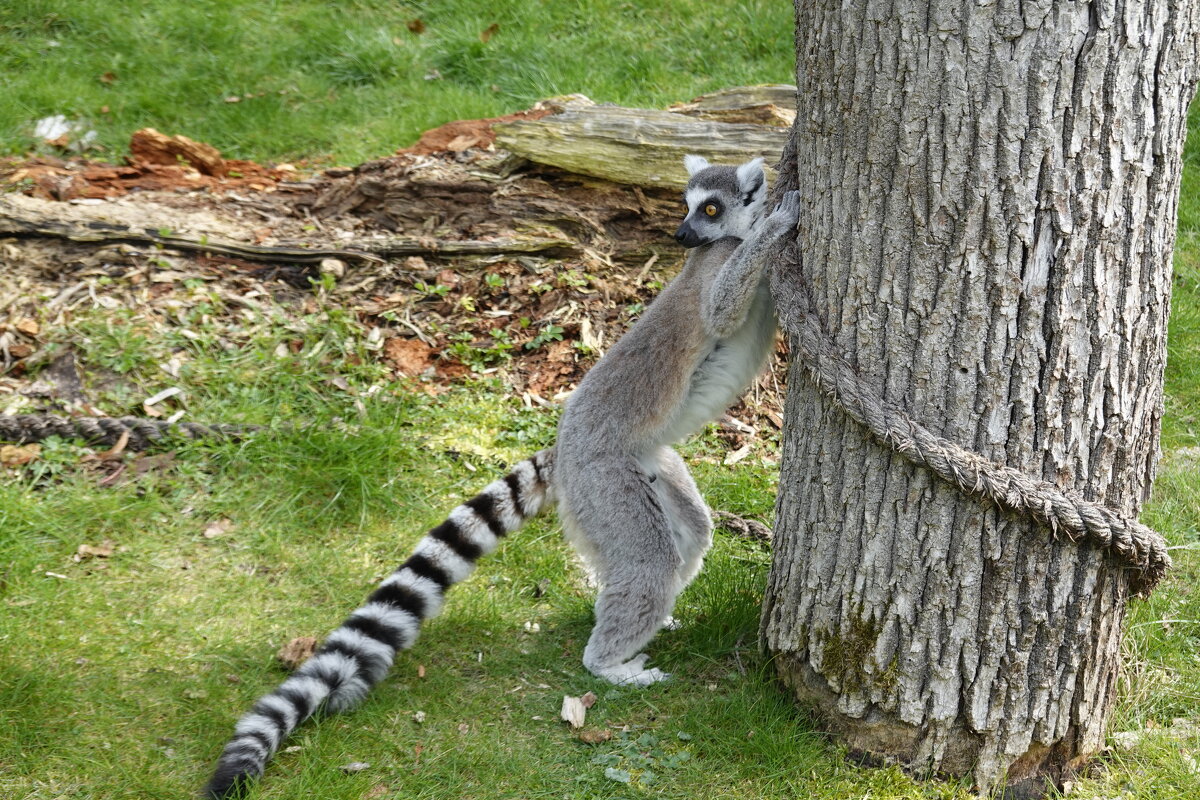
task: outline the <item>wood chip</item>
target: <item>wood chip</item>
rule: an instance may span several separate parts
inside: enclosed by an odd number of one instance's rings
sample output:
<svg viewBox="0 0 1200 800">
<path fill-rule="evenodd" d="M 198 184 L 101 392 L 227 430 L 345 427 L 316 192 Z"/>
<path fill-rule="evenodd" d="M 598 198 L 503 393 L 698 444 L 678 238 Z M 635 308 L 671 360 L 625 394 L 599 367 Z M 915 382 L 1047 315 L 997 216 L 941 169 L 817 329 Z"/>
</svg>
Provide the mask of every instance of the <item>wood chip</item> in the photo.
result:
<svg viewBox="0 0 1200 800">
<path fill-rule="evenodd" d="M 204 538 L 210 539 L 222 536 L 234 529 L 235 525 L 229 518 L 222 518 L 209 523 L 203 532 Z"/>
<path fill-rule="evenodd" d="M 585 721 L 587 709 L 594 705 L 597 699 L 595 693 L 589 692 L 581 697 L 564 696 L 560 713 L 561 719 L 569 723 L 571 729 L 578 729 L 583 727 Z"/>
<path fill-rule="evenodd" d="M 87 559 L 96 558 L 108 558 L 112 556 L 115 551 L 115 543 L 111 540 L 106 539 L 99 545 L 80 544 L 72 559 L 77 563 Z"/>
<path fill-rule="evenodd" d="M 723 461 L 726 466 L 735 464 L 742 460 L 753 451 L 753 442 L 748 442 L 737 450 L 727 454 Z"/>
</svg>

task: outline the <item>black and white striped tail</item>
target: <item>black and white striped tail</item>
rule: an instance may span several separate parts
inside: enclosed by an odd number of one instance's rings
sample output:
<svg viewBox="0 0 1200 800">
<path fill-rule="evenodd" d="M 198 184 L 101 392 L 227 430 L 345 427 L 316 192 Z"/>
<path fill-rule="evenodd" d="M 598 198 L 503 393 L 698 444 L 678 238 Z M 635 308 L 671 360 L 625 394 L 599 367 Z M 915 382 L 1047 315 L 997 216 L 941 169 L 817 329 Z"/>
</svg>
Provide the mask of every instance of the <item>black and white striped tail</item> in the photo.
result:
<svg viewBox="0 0 1200 800">
<path fill-rule="evenodd" d="M 488 485 L 481 493 L 454 509 L 445 522 L 430 531 L 418 544 L 413 554 L 368 597 L 293 675 L 272 692 L 264 696 L 237 723 L 233 737 L 224 748 L 214 775 L 205 789 L 207 798 L 237 797 L 249 781 L 259 776 L 284 739 L 301 723 L 320 709 L 339 713 L 356 705 L 389 671 L 396 653 L 414 645 L 422 621 L 439 613 L 447 590 L 470 575 L 478 558 L 496 549 L 500 539 L 537 513 L 548 500 L 553 451 L 545 450 L 517 464 L 508 474 Z"/>
</svg>

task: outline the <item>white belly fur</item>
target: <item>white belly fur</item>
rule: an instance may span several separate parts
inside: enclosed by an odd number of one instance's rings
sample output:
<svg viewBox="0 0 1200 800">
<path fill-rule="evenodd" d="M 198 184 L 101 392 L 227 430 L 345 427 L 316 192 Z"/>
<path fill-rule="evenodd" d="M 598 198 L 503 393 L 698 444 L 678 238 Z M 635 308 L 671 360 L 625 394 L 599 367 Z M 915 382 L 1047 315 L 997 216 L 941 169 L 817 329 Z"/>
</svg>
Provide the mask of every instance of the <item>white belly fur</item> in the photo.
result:
<svg viewBox="0 0 1200 800">
<path fill-rule="evenodd" d="M 776 325 L 773 302 L 765 281 L 760 284 L 745 324 L 733 335 L 714 343 L 713 349 L 693 376 L 687 399 L 680 412 L 669 426 L 663 438 L 664 444 L 680 441 L 723 413 L 756 377 L 772 347 Z"/>
</svg>

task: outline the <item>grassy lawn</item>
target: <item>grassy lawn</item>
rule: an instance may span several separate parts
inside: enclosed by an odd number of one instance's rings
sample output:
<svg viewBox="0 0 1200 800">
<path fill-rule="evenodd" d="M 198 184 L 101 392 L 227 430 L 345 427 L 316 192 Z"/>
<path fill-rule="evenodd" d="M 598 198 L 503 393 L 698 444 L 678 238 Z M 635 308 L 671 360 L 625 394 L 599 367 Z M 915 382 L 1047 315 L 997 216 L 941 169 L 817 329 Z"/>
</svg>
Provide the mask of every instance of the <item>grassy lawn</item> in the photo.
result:
<svg viewBox="0 0 1200 800">
<path fill-rule="evenodd" d="M 84 458 L 97 450 L 51 440 L 35 464 L 0 474 L 0 798 L 188 798 L 203 784 L 238 714 L 285 675 L 272 656 L 290 638 L 328 632 L 450 507 L 554 436 L 555 412 L 524 406 L 487 379 L 435 396 L 418 384 L 394 383 L 370 351 L 364 326 L 317 292 L 317 308 L 249 311 L 234 334 L 205 321 L 227 310 L 200 285 L 186 324 L 151 327 L 137 315 L 85 312 L 46 337 L 78 352 L 85 367 L 117 374 L 93 402 L 115 414 L 164 386 L 161 365 L 175 357 L 190 419 L 266 424 L 276 429 L 240 442 L 181 443 L 170 457 L 128 460 L 120 477 Z M 547 94 L 579 91 L 601 101 L 659 105 L 723 86 L 791 79 L 791 10 L 787 2 L 744 2 L 712 26 L 713 5 L 694 2 L 355 2 L 44 2 L 9 0 L 0 13 L 0 150 L 24 152 L 33 120 L 58 113 L 90 122 L 110 157 L 122 153 L 130 131 L 148 125 L 213 143 L 231 156 L 275 160 L 314 158 L 350 163 L 385 154 L 442 121 L 514 111 Z M 896 769 L 858 769 L 776 687 L 756 643 L 758 612 L 770 556 L 762 546 L 721 534 L 702 575 L 679 602 L 680 630 L 660 634 L 651 653 L 677 680 L 642 690 L 616 689 L 593 679 L 578 662 L 591 624 L 591 594 L 550 516 L 514 535 L 452 598 L 380 688 L 356 712 L 300 728 L 252 798 L 872 798 L 968 798 L 961 785 L 915 782 Z M 1200 796 L 1199 734 L 1171 724 L 1178 717 L 1200 725 L 1200 556 L 1200 444 L 1200 114 L 1193 113 L 1176 261 L 1162 467 L 1147 519 L 1175 544 L 1177 568 L 1151 600 L 1132 605 L 1121 699 L 1111 730 L 1145 732 L 1133 749 L 1114 748 L 1077 787 L 1078 796 L 1162 800 Z M 775 467 L 757 455 L 725 468 L 718 438 L 709 432 L 683 449 L 711 506 L 768 520 L 774 500 Z M 597 693 L 587 726 L 614 738 L 587 745 L 557 720 L 562 696 Z M 115 546 L 110 558 L 74 560 L 79 546 Z M 298 339 L 311 358 L 279 358 L 280 344 Z"/>
<path fill-rule="evenodd" d="M 326 155 L 337 163 L 354 164 L 411 143 L 423 130 L 451 120 L 491 116 L 523 109 L 545 96 L 581 92 L 600 102 L 658 106 L 736 84 L 792 81 L 792 10 L 786 1 L 754 0 L 719 9 L 698 0 L 654 2 L 523 0 L 448 0 L 408 3 L 378 0 L 266 2 L 262 0 L 151 0 L 135 4 L 96 0 L 6 0 L 0 13 L 0 70 L 6 85 L 0 96 L 0 151 L 23 152 L 30 144 L 34 121 L 57 113 L 86 123 L 112 157 L 124 153 L 131 132 L 148 125 L 211 143 L 229 157 L 278 161 Z"/>
</svg>

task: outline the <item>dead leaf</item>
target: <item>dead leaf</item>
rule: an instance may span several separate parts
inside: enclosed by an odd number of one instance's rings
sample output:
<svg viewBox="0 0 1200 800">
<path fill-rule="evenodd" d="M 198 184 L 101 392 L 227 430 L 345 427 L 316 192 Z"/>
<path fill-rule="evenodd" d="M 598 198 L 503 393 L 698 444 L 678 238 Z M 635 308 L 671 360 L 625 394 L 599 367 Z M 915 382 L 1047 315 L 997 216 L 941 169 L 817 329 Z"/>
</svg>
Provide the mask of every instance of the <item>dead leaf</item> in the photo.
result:
<svg viewBox="0 0 1200 800">
<path fill-rule="evenodd" d="M 469 733 L 469 726 L 466 722 L 458 724 L 458 734 L 463 735 Z"/>
<path fill-rule="evenodd" d="M 614 737 L 612 733 L 609 729 L 588 728 L 581 731 L 578 735 L 578 739 L 586 744 L 598 744 L 609 741 Z"/>
<path fill-rule="evenodd" d="M 407 22 L 407 27 L 410 32 L 420 35 L 426 30 L 425 23 L 418 17 Z"/>
<path fill-rule="evenodd" d="M 121 434 L 118 440 L 111 449 L 95 454 L 94 459 L 101 462 L 119 460 L 128 443 L 130 435 L 129 430 L 122 430 Z"/>
<path fill-rule="evenodd" d="M 117 78 L 114 72 L 110 71 L 104 73 L 99 77 L 99 81 L 105 84 L 111 84 L 115 82 Z"/>
<path fill-rule="evenodd" d="M 295 638 L 280 648 L 276 655 L 277 660 L 285 667 L 290 670 L 294 670 L 312 656 L 316 649 L 318 642 L 315 637 L 304 636 Z"/>
<path fill-rule="evenodd" d="M 424 678 L 426 674 L 426 670 L 424 664 L 418 664 L 417 668 L 417 672 L 418 678 Z"/>
<path fill-rule="evenodd" d="M 98 481 L 98 486 L 110 486 L 116 484 L 117 480 L 126 472 L 126 464 L 121 463 L 115 467 L 117 468 Z"/>
<path fill-rule="evenodd" d="M 15 328 L 22 333 L 35 338 L 40 332 L 40 327 L 36 320 L 28 318 L 23 318 L 16 323 Z"/>
<path fill-rule="evenodd" d="M 598 699 L 594 692 L 589 691 L 579 698 L 585 709 L 589 709 L 594 706 Z"/>
<path fill-rule="evenodd" d="M 0 446 L 0 465 L 7 467 L 23 466 L 37 459 L 40 454 L 40 444 L 30 444 L 21 446 L 9 445 Z"/>
<path fill-rule="evenodd" d="M 405 339 L 394 337 L 384 341 L 382 352 L 385 359 L 390 362 L 400 374 L 410 377 L 417 377 L 433 366 L 434 349 L 417 339 Z"/>
<path fill-rule="evenodd" d="M 135 475 L 140 476 L 150 472 L 166 472 L 173 466 L 175 458 L 174 450 L 162 453 L 151 455 L 139 454 L 132 465 Z"/>
<path fill-rule="evenodd" d="M 493 23 L 480 33 L 479 38 L 482 43 L 487 43 L 494 34 L 498 32 L 499 28 L 498 23 Z"/>
<path fill-rule="evenodd" d="M 374 786 L 363 795 L 364 800 L 373 800 L 387 795 L 390 791 L 390 786 L 381 783 Z"/>
<path fill-rule="evenodd" d="M 72 560 L 78 563 L 86 559 L 95 558 L 108 558 L 112 556 L 115 551 L 115 543 L 111 540 L 106 539 L 101 544 L 96 546 L 85 544 L 80 544 Z"/>
<path fill-rule="evenodd" d="M 223 535 L 234 529 L 235 525 L 229 518 L 222 518 L 208 524 L 203 533 L 204 538 L 212 539 Z"/>
</svg>

